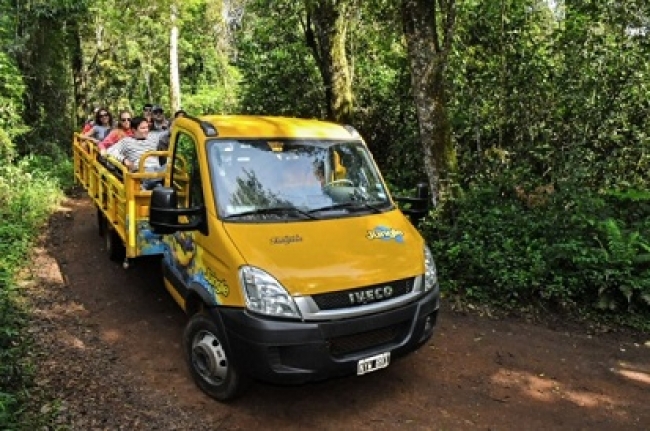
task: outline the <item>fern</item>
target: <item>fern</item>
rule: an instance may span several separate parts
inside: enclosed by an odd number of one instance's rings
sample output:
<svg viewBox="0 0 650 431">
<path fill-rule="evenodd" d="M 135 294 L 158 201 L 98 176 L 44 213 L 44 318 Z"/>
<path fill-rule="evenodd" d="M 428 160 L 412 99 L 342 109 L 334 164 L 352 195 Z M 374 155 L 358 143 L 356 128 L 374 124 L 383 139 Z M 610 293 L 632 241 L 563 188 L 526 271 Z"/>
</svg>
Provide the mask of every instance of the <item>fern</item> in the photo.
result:
<svg viewBox="0 0 650 431">
<path fill-rule="evenodd" d="M 648 305 L 650 297 L 650 280 L 643 275 L 644 270 L 650 262 L 650 246 L 639 231 L 625 232 L 616 220 L 610 218 L 602 222 L 600 231 L 603 237 L 602 241 L 598 240 L 606 256 L 602 273 L 602 284 L 598 290 L 598 307 L 602 309 L 614 310 L 625 304 L 629 311 L 636 303 Z"/>
</svg>

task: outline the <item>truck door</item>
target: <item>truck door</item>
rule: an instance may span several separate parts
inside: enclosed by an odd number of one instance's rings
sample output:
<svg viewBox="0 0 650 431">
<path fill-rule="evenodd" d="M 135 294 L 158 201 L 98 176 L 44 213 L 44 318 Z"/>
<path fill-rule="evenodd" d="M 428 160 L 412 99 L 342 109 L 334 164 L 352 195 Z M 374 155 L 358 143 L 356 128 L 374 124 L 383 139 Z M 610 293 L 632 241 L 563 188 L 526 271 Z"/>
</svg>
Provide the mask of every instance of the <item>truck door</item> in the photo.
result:
<svg viewBox="0 0 650 431">
<path fill-rule="evenodd" d="M 179 208 L 187 208 L 201 206 L 205 203 L 201 180 L 201 170 L 197 152 L 196 143 L 193 137 L 181 131 L 177 135 L 172 161 L 172 172 L 171 185 L 177 192 Z M 196 231 L 184 231 L 165 236 L 165 241 L 167 245 L 164 262 L 170 272 L 170 281 L 181 294 L 188 288 L 192 279 L 196 277 L 198 271 L 197 258 L 198 250 L 195 237 L 202 234 Z M 192 220 L 183 220 L 188 223 Z"/>
</svg>

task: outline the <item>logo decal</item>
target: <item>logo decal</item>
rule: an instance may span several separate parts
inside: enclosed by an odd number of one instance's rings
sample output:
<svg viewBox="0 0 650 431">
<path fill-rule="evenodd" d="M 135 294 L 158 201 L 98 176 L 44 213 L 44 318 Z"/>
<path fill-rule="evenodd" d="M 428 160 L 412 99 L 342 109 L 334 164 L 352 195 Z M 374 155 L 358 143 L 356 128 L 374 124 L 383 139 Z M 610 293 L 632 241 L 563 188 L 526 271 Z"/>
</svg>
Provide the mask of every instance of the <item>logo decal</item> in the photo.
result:
<svg viewBox="0 0 650 431">
<path fill-rule="evenodd" d="M 304 241 L 303 240 L 303 238 L 299 235 L 295 234 L 297 235 L 287 235 L 280 237 L 273 237 L 270 239 L 271 245 L 288 245 L 292 243 L 296 243 Z"/>
<path fill-rule="evenodd" d="M 384 241 L 389 241 L 393 240 L 399 243 L 404 243 L 404 234 L 402 231 L 388 227 L 382 226 L 378 226 L 373 230 L 367 232 L 366 238 L 370 240 L 374 240 L 376 239 Z"/>
<path fill-rule="evenodd" d="M 210 269 L 206 269 L 205 272 L 204 277 L 213 288 L 215 295 L 221 295 L 225 297 L 229 297 L 230 290 L 228 285 L 225 280 L 219 279 L 214 272 Z"/>
<path fill-rule="evenodd" d="M 391 286 L 387 285 L 387 286 L 372 288 L 371 289 L 359 290 L 348 294 L 349 301 L 351 305 L 365 304 L 380 301 L 392 297 L 394 291 Z"/>
</svg>

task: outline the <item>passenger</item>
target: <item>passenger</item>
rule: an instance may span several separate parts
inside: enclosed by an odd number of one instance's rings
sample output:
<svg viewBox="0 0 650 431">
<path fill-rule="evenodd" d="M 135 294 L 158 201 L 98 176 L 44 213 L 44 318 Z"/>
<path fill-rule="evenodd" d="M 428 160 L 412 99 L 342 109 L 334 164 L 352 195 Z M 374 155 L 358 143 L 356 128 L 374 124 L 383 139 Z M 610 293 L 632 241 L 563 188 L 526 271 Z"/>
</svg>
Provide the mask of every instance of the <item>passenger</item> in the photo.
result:
<svg viewBox="0 0 650 431">
<path fill-rule="evenodd" d="M 111 156 L 119 161 L 131 171 L 138 171 L 141 156 L 147 152 L 156 150 L 157 148 L 160 133 L 150 132 L 147 120 L 143 117 L 136 117 L 131 122 L 131 127 L 133 130 L 133 136 L 123 138 L 115 144 L 106 150 L 102 151 L 102 155 Z M 157 157 L 149 157 L 145 160 L 144 172 L 159 172 L 161 168 Z"/>
<path fill-rule="evenodd" d="M 126 137 L 133 136 L 133 131 L 131 127 L 131 123 L 132 117 L 129 111 L 124 110 L 120 112 L 119 117 L 118 126 L 114 129 L 99 143 L 98 148 L 100 152 L 109 148 L 116 143 L 122 139 Z"/>
<path fill-rule="evenodd" d="M 181 117 L 186 117 L 187 115 L 186 111 L 185 111 L 181 109 L 179 110 L 177 110 L 174 114 L 174 119 Z"/>
<path fill-rule="evenodd" d="M 160 136 L 158 147 L 158 151 L 167 151 L 169 147 L 170 139 L 170 130 L 173 124 L 173 119 L 170 124 L 169 129 L 164 132 Z M 183 110 L 177 110 L 174 115 L 174 120 L 180 117 L 184 117 L 188 114 Z M 160 155 L 160 164 L 163 165 L 166 163 L 166 157 Z"/>
<path fill-rule="evenodd" d="M 150 128 L 150 130 L 153 130 L 153 114 L 152 112 L 153 108 L 153 104 L 149 103 L 146 103 L 143 107 L 142 116 L 148 121 Z"/>
<path fill-rule="evenodd" d="M 93 142 L 97 144 L 103 140 L 109 134 L 112 129 L 113 122 L 112 120 L 112 116 L 108 110 L 101 108 L 99 108 L 95 116 L 95 123 L 90 130 L 83 134 L 82 136 Z"/>
<path fill-rule="evenodd" d="M 316 161 L 313 163 L 314 167 L 314 175 L 322 188 L 326 185 L 325 176 L 325 169 L 324 162 L 322 161 Z"/>
<path fill-rule="evenodd" d="M 165 117 L 163 108 L 157 105 L 152 108 L 153 118 L 153 126 L 152 130 L 157 131 L 163 131 L 169 129 L 169 121 Z"/>
<path fill-rule="evenodd" d="M 83 127 L 81 133 L 84 134 L 91 130 L 95 123 L 94 118 L 95 120 L 96 115 L 100 108 L 99 107 L 95 107 L 92 114 L 90 118 L 88 118 Z"/>
</svg>

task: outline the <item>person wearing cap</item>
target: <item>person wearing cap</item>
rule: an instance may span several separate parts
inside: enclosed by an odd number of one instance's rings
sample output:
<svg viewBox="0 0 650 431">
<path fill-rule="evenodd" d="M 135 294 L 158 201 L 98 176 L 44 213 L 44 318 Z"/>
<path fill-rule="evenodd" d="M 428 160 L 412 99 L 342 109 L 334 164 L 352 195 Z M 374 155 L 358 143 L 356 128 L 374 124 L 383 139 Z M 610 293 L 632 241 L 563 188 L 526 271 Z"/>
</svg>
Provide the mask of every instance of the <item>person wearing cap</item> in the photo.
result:
<svg viewBox="0 0 650 431">
<path fill-rule="evenodd" d="M 142 116 L 146 119 L 149 124 L 150 128 L 150 130 L 153 130 L 153 114 L 152 112 L 153 108 L 153 104 L 149 103 L 146 103 L 143 107 L 142 112 Z"/>
<path fill-rule="evenodd" d="M 163 131 L 169 129 L 169 121 L 165 118 L 163 109 L 161 106 L 155 105 L 152 109 L 153 116 L 153 120 L 152 124 L 153 126 L 152 130 L 157 131 Z"/>
</svg>

